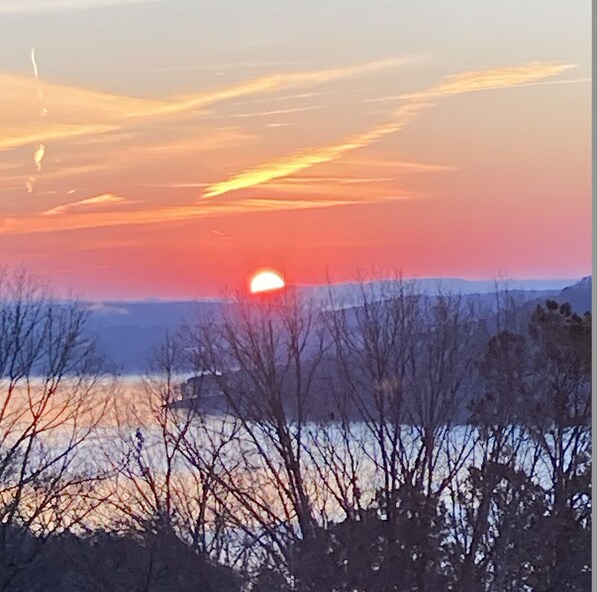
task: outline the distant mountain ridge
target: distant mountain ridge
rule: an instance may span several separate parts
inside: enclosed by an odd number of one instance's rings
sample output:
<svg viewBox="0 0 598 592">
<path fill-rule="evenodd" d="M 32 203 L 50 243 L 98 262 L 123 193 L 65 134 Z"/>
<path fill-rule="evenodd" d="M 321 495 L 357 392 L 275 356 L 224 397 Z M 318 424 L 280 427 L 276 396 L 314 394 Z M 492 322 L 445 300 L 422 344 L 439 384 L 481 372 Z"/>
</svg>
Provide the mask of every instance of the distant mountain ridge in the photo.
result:
<svg viewBox="0 0 598 592">
<path fill-rule="evenodd" d="M 140 301 L 109 301 L 84 303 L 90 313 L 89 334 L 96 338 L 99 350 L 122 371 L 128 373 L 142 372 L 147 366 L 152 349 L 161 344 L 167 332 L 176 332 L 182 324 L 215 317 L 226 305 L 225 300 L 163 301 L 153 299 Z M 592 310 L 592 279 L 590 275 L 578 280 L 528 280 L 484 281 L 455 278 L 425 278 L 413 280 L 422 294 L 433 295 L 440 290 L 460 293 L 472 296 L 479 295 L 483 299 L 490 299 L 497 286 L 511 290 L 517 298 L 529 303 L 541 303 L 547 299 L 553 299 L 559 302 L 570 302 L 575 312 L 582 313 Z M 361 287 L 356 282 L 326 286 L 298 286 L 298 290 L 325 303 L 331 292 L 335 300 L 350 306 L 358 306 Z M 373 281 L 368 286 L 375 295 L 377 288 L 383 294 L 383 287 L 394 280 Z"/>
<path fill-rule="evenodd" d="M 586 276 L 580 280 L 580 281 L 561 290 L 557 299 L 559 302 L 569 302 L 574 310 L 579 313 L 592 312 L 592 276 Z"/>
</svg>

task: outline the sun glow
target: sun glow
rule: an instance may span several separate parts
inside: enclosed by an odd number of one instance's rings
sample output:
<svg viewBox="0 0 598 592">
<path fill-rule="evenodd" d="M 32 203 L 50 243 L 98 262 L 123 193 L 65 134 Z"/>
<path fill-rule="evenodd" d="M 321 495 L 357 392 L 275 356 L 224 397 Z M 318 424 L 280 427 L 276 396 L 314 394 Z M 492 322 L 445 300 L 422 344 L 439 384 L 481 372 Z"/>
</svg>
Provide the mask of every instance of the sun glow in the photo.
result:
<svg viewBox="0 0 598 592">
<path fill-rule="evenodd" d="M 285 287 L 285 283 L 282 277 L 277 273 L 273 271 L 261 271 L 253 276 L 250 282 L 250 292 L 253 294 L 261 293 L 281 289 Z"/>
</svg>

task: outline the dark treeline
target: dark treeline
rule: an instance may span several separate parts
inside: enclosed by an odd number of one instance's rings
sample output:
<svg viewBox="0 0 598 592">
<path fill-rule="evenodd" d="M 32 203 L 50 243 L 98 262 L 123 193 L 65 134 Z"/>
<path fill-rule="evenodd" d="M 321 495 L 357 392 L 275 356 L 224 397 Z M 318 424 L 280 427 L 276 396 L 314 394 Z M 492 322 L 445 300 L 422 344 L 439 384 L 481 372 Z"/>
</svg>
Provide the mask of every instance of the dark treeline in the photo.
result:
<svg viewBox="0 0 598 592">
<path fill-rule="evenodd" d="M 86 311 L 75 302 L 57 304 L 30 275 L 7 271 L 0 278 L 0 507 L 0 591 L 192 590 L 317 591 L 538 591 L 589 590 L 591 583 L 591 315 L 577 315 L 569 305 L 548 301 L 532 310 L 516 305 L 508 291 L 497 289 L 494 306 L 481 308 L 470 298 L 446 293 L 424 298 L 409 281 L 388 282 L 382 294 L 363 284 L 359 306 L 341 307 L 331 298 L 317 304 L 290 290 L 258 299 L 237 298 L 220 318 L 189 323 L 155 350 L 142 383 L 132 392 L 125 382 L 105 372 L 86 334 Z"/>
</svg>

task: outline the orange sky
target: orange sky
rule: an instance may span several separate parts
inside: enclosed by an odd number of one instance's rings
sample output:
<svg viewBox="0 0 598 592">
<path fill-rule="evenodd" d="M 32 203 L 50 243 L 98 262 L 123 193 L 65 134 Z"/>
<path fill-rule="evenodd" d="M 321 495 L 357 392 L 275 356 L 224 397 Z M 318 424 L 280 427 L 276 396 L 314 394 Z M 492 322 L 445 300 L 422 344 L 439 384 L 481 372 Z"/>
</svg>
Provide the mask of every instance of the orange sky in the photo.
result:
<svg viewBox="0 0 598 592">
<path fill-rule="evenodd" d="M 443 34 L 420 12 L 383 1 L 374 16 L 354 2 L 313 5 L 314 20 L 293 8 L 273 10 L 267 3 L 257 2 L 253 13 L 236 0 L 203 7 L 188 0 L 157 0 L 116 7 L 110 0 L 79 0 L 78 11 L 40 0 L 0 4 L 0 14 L 12 24 L 0 64 L 0 264 L 23 264 L 52 277 L 55 284 L 92 297 L 198 297 L 242 286 L 257 267 L 276 267 L 296 284 L 351 279 L 358 267 L 405 271 L 406 275 L 490 278 L 498 272 L 516 277 L 577 277 L 591 272 L 591 111 L 589 3 L 574 2 L 558 8 L 507 2 L 498 17 L 470 2 L 460 2 L 451 13 L 437 4 Z M 108 43 L 100 31 L 112 31 Z"/>
</svg>

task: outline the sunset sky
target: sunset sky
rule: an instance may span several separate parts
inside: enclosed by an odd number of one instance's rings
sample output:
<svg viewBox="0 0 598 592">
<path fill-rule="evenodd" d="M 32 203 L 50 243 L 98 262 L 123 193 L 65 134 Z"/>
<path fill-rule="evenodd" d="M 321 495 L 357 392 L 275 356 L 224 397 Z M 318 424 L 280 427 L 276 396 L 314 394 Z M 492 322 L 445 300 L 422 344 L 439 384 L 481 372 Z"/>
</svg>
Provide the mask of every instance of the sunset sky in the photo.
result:
<svg viewBox="0 0 598 592">
<path fill-rule="evenodd" d="M 517 278 L 581 277 L 591 271 L 591 2 L 584 0 L 431 1 L 426 2 L 334 0 L 287 1 L 257 0 L 0 0 L 0 264 L 22 265 L 51 277 L 58 289 L 72 289 L 91 298 L 204 297 L 244 285 L 255 268 L 279 269 L 292 283 L 305 284 L 353 279 L 357 268 L 399 270 L 411 276 L 490 278 L 499 273 Z"/>
</svg>

